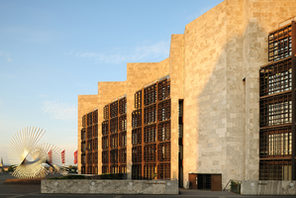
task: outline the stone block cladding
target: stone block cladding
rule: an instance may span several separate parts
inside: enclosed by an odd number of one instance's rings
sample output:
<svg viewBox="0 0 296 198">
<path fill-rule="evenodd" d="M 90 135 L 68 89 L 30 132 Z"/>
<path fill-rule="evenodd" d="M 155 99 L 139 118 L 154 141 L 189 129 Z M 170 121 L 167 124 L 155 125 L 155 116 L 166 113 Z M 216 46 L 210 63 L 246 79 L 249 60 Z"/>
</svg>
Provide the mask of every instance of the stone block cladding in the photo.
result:
<svg viewBox="0 0 296 198">
<path fill-rule="evenodd" d="M 133 149 L 132 138 L 132 114 L 134 110 L 135 94 L 147 86 L 160 82 L 163 77 L 169 76 L 170 86 L 170 179 L 181 179 L 179 172 L 181 169 L 183 184 L 187 189 L 190 185 L 189 178 L 189 173 L 208 174 L 222 174 L 222 186 L 224 187 L 230 179 L 245 180 L 259 180 L 259 174 L 259 77 L 258 72 L 261 66 L 268 63 L 268 33 L 272 31 L 296 15 L 296 0 L 226 0 L 185 26 L 184 34 L 173 34 L 171 38 L 170 53 L 169 58 L 157 63 L 127 63 L 127 80 L 123 82 L 99 82 L 98 95 L 78 97 L 78 122 L 79 168 L 81 172 L 81 142 L 82 116 L 98 108 L 98 124 L 103 123 L 103 107 L 124 96 L 126 97 L 126 170 L 128 178 L 132 178 L 132 167 L 133 163 L 132 156 Z M 98 174 L 102 173 L 102 129 L 98 126 Z M 183 127 L 182 146 L 179 145 L 179 121 Z M 179 105 L 181 100 L 183 105 L 183 115 L 180 122 L 179 115 Z M 183 160 L 179 160 L 182 153 Z M 155 147 L 155 153 L 159 151 Z"/>
</svg>

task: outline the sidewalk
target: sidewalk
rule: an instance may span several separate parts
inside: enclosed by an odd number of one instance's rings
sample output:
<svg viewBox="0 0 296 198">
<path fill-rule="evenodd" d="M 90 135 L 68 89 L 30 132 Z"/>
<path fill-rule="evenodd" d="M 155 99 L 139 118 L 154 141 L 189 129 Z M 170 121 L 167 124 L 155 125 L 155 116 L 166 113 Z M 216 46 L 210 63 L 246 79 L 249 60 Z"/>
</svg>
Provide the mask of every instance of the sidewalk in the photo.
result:
<svg viewBox="0 0 296 198">
<path fill-rule="evenodd" d="M 192 196 L 199 197 L 203 197 L 207 198 L 211 197 L 212 198 L 217 197 L 221 198 L 230 197 L 246 197 L 241 195 L 230 192 L 220 191 L 211 191 L 201 190 L 183 189 L 179 189 L 181 197 L 186 196 L 190 197 Z"/>
</svg>

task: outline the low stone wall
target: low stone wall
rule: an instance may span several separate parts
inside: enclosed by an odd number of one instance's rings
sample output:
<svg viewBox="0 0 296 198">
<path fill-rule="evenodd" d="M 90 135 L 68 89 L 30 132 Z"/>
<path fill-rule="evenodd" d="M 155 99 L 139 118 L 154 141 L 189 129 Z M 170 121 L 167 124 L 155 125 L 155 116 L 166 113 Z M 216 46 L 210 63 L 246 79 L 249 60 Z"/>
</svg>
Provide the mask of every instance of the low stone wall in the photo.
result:
<svg viewBox="0 0 296 198">
<path fill-rule="evenodd" d="M 265 181 L 263 180 L 259 181 L 242 181 L 241 184 L 241 189 L 240 193 L 243 195 L 296 195 L 296 181 L 281 181 L 267 180 Z"/>
<path fill-rule="evenodd" d="M 71 180 L 69 179 L 59 180 L 55 180 L 50 179 L 46 180 L 41 180 L 41 193 L 65 193 L 96 194 L 179 194 L 178 184 L 177 180 L 92 180 L 76 179 Z"/>
</svg>

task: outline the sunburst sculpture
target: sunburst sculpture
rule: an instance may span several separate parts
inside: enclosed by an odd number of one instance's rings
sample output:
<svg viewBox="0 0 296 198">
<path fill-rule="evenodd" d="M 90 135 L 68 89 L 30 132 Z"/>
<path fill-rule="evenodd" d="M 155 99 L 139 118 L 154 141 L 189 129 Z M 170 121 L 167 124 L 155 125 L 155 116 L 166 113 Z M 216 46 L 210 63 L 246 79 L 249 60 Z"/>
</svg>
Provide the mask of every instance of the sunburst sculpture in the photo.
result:
<svg viewBox="0 0 296 198">
<path fill-rule="evenodd" d="M 15 136 L 10 141 L 12 147 L 11 151 L 12 163 L 18 165 L 12 175 L 19 178 L 41 178 L 45 177 L 48 173 L 48 167 L 53 167 L 51 168 L 57 169 L 58 159 L 58 155 L 59 149 L 53 145 L 47 144 L 40 144 L 39 141 L 43 136 L 46 130 L 35 127 L 26 127 L 17 132 Z M 50 156 L 48 155 L 49 151 L 51 154 Z"/>
</svg>

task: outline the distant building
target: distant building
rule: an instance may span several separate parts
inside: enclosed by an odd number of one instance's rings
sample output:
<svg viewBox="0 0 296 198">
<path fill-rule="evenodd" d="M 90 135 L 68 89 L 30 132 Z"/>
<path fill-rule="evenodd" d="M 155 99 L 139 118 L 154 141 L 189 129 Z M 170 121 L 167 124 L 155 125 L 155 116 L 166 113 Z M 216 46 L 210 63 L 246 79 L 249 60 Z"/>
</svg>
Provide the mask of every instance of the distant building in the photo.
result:
<svg viewBox="0 0 296 198">
<path fill-rule="evenodd" d="M 3 168 L 3 159 L 1 157 L 0 168 L 0 173 L 4 171 Z"/>
<path fill-rule="evenodd" d="M 221 190 L 230 179 L 245 180 L 271 179 L 282 180 L 296 179 L 295 170 L 295 133 L 296 113 L 291 110 L 296 108 L 296 96 L 291 90 L 296 82 L 292 76 L 296 75 L 292 65 L 296 66 L 295 58 L 296 50 L 295 24 L 292 18 L 296 16 L 296 0 L 269 1 L 261 0 L 226 0 L 187 25 L 183 34 L 173 34 L 171 38 L 170 54 L 168 58 L 158 63 L 127 63 L 127 80 L 122 82 L 98 82 L 98 95 L 78 95 L 78 169 L 80 173 L 92 174 L 113 173 L 127 173 L 128 178 L 141 179 L 179 179 L 180 186 L 204 189 Z"/>
<path fill-rule="evenodd" d="M 9 166 L 8 165 L 4 165 L 3 160 L 3 158 L 1 158 L 0 165 L 0 173 L 5 172 L 7 172 L 9 170 Z"/>
</svg>

